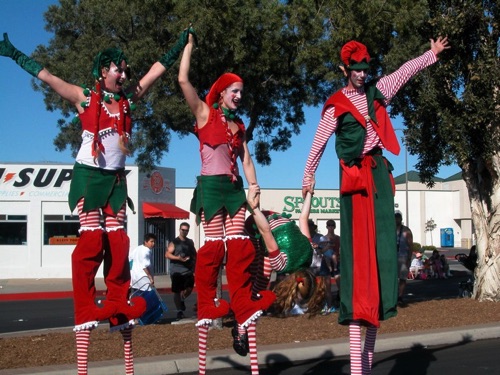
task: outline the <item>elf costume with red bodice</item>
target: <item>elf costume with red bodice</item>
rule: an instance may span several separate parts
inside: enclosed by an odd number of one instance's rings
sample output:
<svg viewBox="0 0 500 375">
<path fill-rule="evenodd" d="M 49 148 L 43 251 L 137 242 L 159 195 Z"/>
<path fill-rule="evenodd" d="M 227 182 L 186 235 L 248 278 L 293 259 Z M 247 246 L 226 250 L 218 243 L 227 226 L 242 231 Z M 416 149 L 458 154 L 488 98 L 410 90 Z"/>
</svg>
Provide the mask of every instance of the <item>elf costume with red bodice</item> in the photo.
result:
<svg viewBox="0 0 500 375">
<path fill-rule="evenodd" d="M 242 235 L 243 231 L 242 227 L 240 236 L 231 236 L 223 238 L 209 238 L 199 250 L 196 264 L 195 277 L 198 293 L 198 316 L 199 324 L 210 324 L 212 319 L 220 318 L 228 313 L 229 307 L 234 313 L 239 324 L 246 324 L 259 316 L 262 310 L 268 308 L 272 302 L 273 295 L 264 292 L 259 301 L 251 301 L 251 275 L 249 269 L 255 255 L 252 245 L 248 237 Z M 224 152 L 227 157 L 227 163 L 220 163 L 227 168 L 227 174 L 197 176 L 198 181 L 191 204 L 191 211 L 197 215 L 197 221 L 201 221 L 201 212 L 208 223 L 221 210 L 225 210 L 231 218 L 247 203 L 241 176 L 234 176 L 233 172 L 237 172 L 236 160 L 241 151 L 244 133 L 244 124 L 239 119 L 235 120 L 238 126 L 238 131 L 234 134 L 228 134 L 227 125 L 221 109 L 211 107 L 207 124 L 197 131 L 200 144 L 200 152 L 205 147 L 215 148 L 219 147 L 228 148 Z M 226 272 L 230 297 L 230 306 L 226 301 L 220 300 L 214 302 L 216 292 L 217 278 L 225 253 L 225 247 L 227 247 L 227 255 Z"/>
<path fill-rule="evenodd" d="M 72 256 L 72 263 L 75 315 L 75 330 L 85 329 L 96 325 L 98 321 L 109 319 L 112 327 L 122 328 L 127 327 L 144 312 L 145 302 L 141 297 L 129 302 L 127 297 L 130 284 L 130 273 L 128 263 L 129 239 L 123 226 L 107 228 L 82 226 L 80 230 L 80 237 Z M 78 201 L 83 200 L 82 213 L 89 212 L 100 208 L 105 215 L 116 216 L 128 201 L 126 179 L 124 167 L 125 156 L 119 143 L 130 136 L 131 125 L 130 116 L 130 102 L 121 95 L 115 96 L 120 106 L 120 114 L 110 114 L 101 98 L 100 87 L 97 91 L 83 90 L 89 96 L 84 106 L 85 111 L 79 116 L 83 130 L 82 137 L 83 141 L 74 167 L 69 196 L 69 204 L 72 211 L 76 208 Z M 104 276 L 107 289 L 106 299 L 101 307 L 95 304 L 95 290 L 94 279 L 99 266 L 104 261 Z"/>
<path fill-rule="evenodd" d="M 101 82 L 105 87 L 107 79 L 119 88 L 130 75 L 125 54 L 118 48 L 108 48 L 98 53 L 94 60 L 92 74 L 97 82 L 95 90 L 84 89 L 87 100 L 78 105 L 67 97 L 74 98 L 74 86 L 61 79 L 55 79 L 38 63 L 13 46 L 5 32 L 0 43 L 0 56 L 10 57 L 23 69 L 36 78 L 40 79 L 58 93 L 65 92 L 61 95 L 77 108 L 82 126 L 82 143 L 74 166 L 69 198 L 71 211 L 78 207 L 80 223 L 80 237 L 72 255 L 72 276 L 74 292 L 75 322 L 78 374 L 86 375 L 88 371 L 88 352 L 90 333 L 100 320 L 109 319 L 112 328 L 120 329 L 123 337 L 126 375 L 134 374 L 132 349 L 131 326 L 135 318 L 139 317 L 145 309 L 147 303 L 139 297 L 128 301 L 130 274 L 128 261 L 129 239 L 124 229 L 126 214 L 127 190 L 125 172 L 125 159 L 128 153 L 127 146 L 131 131 L 130 111 L 135 107 L 122 93 L 107 93 L 101 89 Z M 190 28 L 182 32 L 176 44 L 156 62 L 147 74 L 154 81 L 175 63 L 193 30 Z M 94 279 L 100 264 L 104 262 L 104 276 L 108 291 L 103 307 L 96 307 Z M 118 108 L 118 113 L 111 114 L 104 102 L 112 104 L 113 100 L 117 102 L 109 108 Z M 130 89 L 130 97 L 138 93 L 137 87 Z M 144 95 L 149 87 L 145 87 L 137 97 Z M 161 72 L 160 63 L 166 69 Z M 103 219 L 105 227 L 100 227 Z"/>
<path fill-rule="evenodd" d="M 230 308 L 233 312 L 239 329 L 250 331 L 248 344 L 241 343 L 244 354 L 250 353 L 252 373 L 258 372 L 257 353 L 255 338 L 255 320 L 271 305 L 275 298 L 273 292 L 265 291 L 252 300 L 252 277 L 250 268 L 255 258 L 255 250 L 248 236 L 244 235 L 244 219 L 246 208 L 246 198 L 242 179 L 239 173 L 237 159 L 245 153 L 245 130 L 243 122 L 226 108 L 218 106 L 222 91 L 234 83 L 243 81 L 233 73 L 225 73 L 213 84 L 205 101 L 209 108 L 207 122 L 200 127 L 196 126 L 195 130 L 200 142 L 200 154 L 202 163 L 201 174 L 197 179 L 197 184 L 191 204 L 191 211 L 196 215 L 198 223 L 202 222 L 206 236 L 205 243 L 198 251 L 195 273 L 195 280 L 198 291 L 198 320 L 197 324 L 199 341 L 199 374 L 205 374 L 208 329 L 214 320 L 228 314 Z M 226 275 L 228 284 L 230 303 L 216 297 L 218 276 L 222 266 L 226 256 Z M 227 121 L 231 121 L 237 126 L 232 131 Z"/>
</svg>

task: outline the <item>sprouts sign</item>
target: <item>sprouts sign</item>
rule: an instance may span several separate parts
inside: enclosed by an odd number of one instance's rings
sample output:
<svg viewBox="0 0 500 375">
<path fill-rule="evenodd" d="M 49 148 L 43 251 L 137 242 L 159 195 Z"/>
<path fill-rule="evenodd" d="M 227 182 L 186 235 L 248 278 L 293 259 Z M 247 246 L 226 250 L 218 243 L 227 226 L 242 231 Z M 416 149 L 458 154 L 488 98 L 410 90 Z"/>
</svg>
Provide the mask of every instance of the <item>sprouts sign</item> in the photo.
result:
<svg viewBox="0 0 500 375">
<path fill-rule="evenodd" d="M 319 192 L 318 195 L 313 196 L 311 204 L 310 214 L 340 214 L 340 200 L 338 197 L 326 196 L 319 196 Z M 284 197 L 283 202 L 284 203 L 283 210 L 284 212 L 301 214 L 301 209 L 303 202 L 303 198 L 300 196 L 293 196 L 289 195 Z"/>
</svg>

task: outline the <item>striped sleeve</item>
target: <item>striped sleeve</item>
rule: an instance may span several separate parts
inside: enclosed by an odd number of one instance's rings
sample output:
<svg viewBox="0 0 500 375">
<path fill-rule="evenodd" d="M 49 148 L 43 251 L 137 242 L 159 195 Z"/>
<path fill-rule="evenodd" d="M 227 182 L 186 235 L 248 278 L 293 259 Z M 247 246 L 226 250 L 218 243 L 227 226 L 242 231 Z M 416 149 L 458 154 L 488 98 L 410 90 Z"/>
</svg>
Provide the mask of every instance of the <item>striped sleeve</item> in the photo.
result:
<svg viewBox="0 0 500 375">
<path fill-rule="evenodd" d="M 387 105 L 403 85 L 407 83 L 412 77 L 422 70 L 436 62 L 437 58 L 433 51 L 431 49 L 422 55 L 403 64 L 400 68 L 393 73 L 382 78 L 378 81 L 376 86 L 385 97 Z"/>
<path fill-rule="evenodd" d="M 277 250 L 273 251 L 269 251 L 269 261 L 271 266 L 273 270 L 279 271 L 284 270 L 287 264 L 287 256 L 285 253 L 278 251 L 280 250 Z"/>
<path fill-rule="evenodd" d="M 302 186 L 305 187 L 310 185 L 310 179 L 309 175 L 315 173 L 325 149 L 329 139 L 335 131 L 337 126 L 337 121 L 334 115 L 334 107 L 330 106 L 325 112 L 319 123 L 308 158 L 306 164 Z"/>
</svg>

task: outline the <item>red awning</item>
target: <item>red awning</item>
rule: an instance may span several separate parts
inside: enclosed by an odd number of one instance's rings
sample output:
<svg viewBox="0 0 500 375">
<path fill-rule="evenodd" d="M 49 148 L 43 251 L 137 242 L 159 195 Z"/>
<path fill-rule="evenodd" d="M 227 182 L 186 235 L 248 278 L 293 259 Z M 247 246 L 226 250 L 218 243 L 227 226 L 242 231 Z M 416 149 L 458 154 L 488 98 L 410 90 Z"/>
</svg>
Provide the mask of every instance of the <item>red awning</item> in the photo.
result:
<svg viewBox="0 0 500 375">
<path fill-rule="evenodd" d="M 143 202 L 142 206 L 144 218 L 159 217 L 170 219 L 189 219 L 189 212 L 182 209 L 172 204 L 151 202 Z"/>
</svg>

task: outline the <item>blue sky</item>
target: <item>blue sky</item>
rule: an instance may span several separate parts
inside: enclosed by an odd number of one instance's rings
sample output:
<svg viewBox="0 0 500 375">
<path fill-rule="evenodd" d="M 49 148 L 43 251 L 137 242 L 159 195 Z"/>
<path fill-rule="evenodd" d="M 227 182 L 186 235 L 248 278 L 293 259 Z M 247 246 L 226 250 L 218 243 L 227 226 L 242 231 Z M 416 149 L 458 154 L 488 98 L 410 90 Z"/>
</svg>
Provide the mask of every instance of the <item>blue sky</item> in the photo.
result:
<svg viewBox="0 0 500 375">
<path fill-rule="evenodd" d="M 1 132 L 0 163 L 42 163 L 47 162 L 72 163 L 73 159 L 69 151 L 57 152 L 52 141 L 58 132 L 56 121 L 60 117 L 58 113 L 48 112 L 45 107 L 42 94 L 33 91 L 31 84 L 31 76 L 20 68 L 10 59 L 3 57 L 0 60 L 0 125 Z M 310 149 L 320 114 L 320 108 L 306 108 L 306 123 L 302 128 L 301 135 L 292 137 L 292 147 L 285 152 L 274 152 L 271 156 L 273 160 L 272 165 L 264 167 L 256 165 L 258 180 L 262 188 L 300 188 L 304 166 Z M 0 19 L 0 33 L 7 32 L 12 44 L 29 56 L 38 44 L 47 44 L 52 35 L 45 31 L 43 14 L 50 4 L 58 3 L 54 0 L 2 0 L 2 15 Z M 198 142 L 194 136 L 181 138 L 173 134 L 169 153 L 165 155 L 160 166 L 176 168 L 176 186 L 181 187 L 193 187 L 200 168 L 199 158 L 189 158 L 186 149 L 197 154 Z M 316 175 L 317 189 L 338 189 L 338 163 L 335 156 L 333 139 L 331 139 L 324 154 Z M 394 176 L 405 173 L 405 153 L 403 147 L 399 157 L 389 154 L 388 158 L 395 167 Z M 445 178 L 458 172 L 460 168 L 453 166 L 440 169 L 439 177 Z M 408 170 L 413 170 L 418 158 L 414 156 L 408 155 Z M 402 122 L 397 119 L 392 121 L 395 128 L 404 128 Z M 129 164 L 134 162 L 133 156 L 128 159 Z M 397 131 L 398 139 L 402 137 L 402 132 Z M 74 82 L 81 85 L 86 82 Z M 254 146 L 250 143 L 251 151 Z"/>
</svg>

